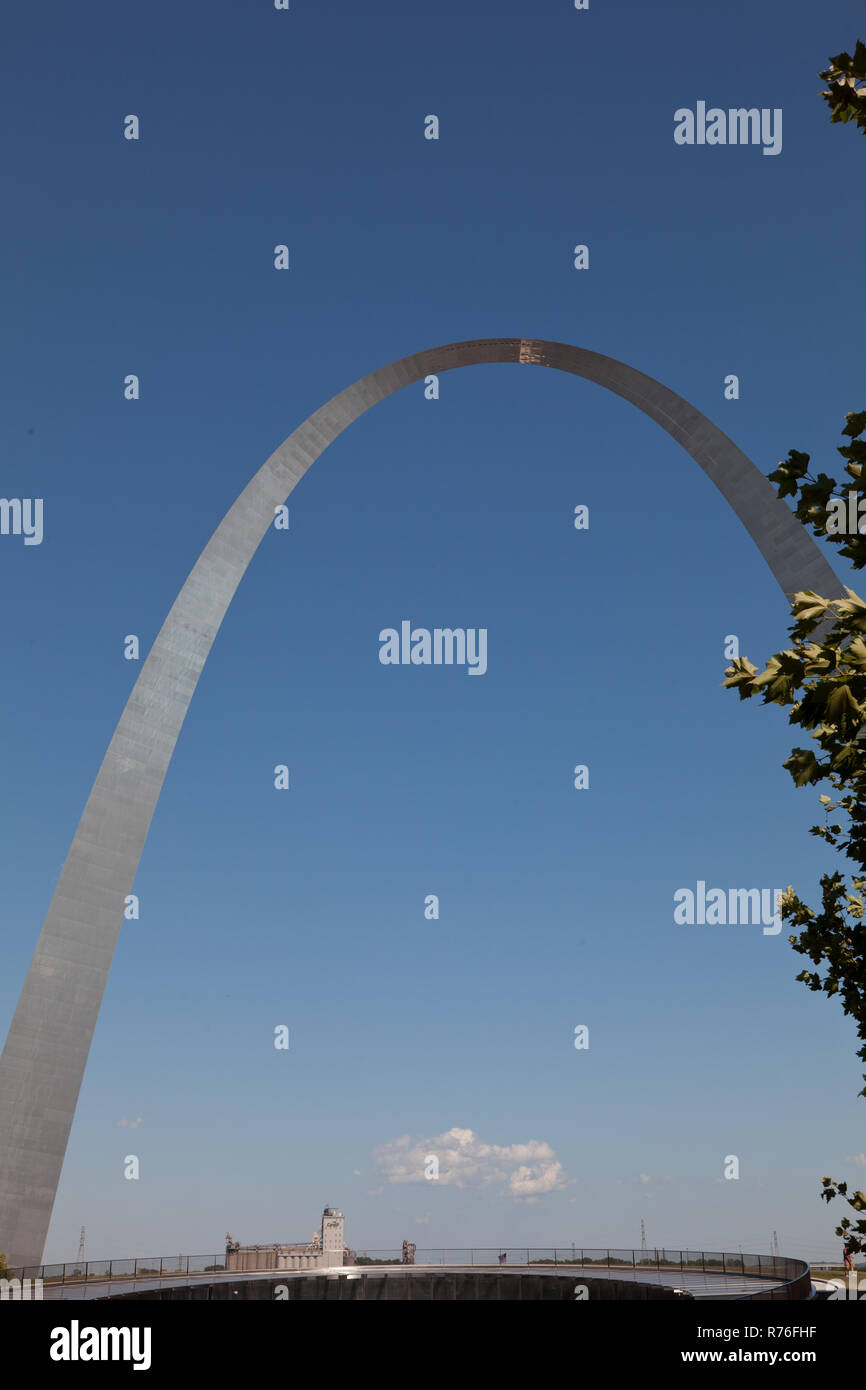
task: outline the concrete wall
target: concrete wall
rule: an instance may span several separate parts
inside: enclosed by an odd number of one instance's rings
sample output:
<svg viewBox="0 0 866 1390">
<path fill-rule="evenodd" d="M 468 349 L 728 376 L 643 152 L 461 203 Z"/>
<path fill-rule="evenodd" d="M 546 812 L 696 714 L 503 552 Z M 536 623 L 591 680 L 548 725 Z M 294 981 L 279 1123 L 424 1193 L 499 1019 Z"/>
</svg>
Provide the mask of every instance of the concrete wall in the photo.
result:
<svg viewBox="0 0 866 1390">
<path fill-rule="evenodd" d="M 587 1285 L 588 1301 L 670 1301 L 691 1300 L 691 1295 L 674 1293 L 673 1289 L 656 1285 L 569 1275 L 542 1275 L 516 1271 L 412 1272 L 409 1267 L 382 1272 L 368 1272 L 348 1278 L 344 1275 L 314 1275 L 281 1283 L 278 1279 L 242 1280 L 235 1284 L 228 1280 L 208 1285 L 198 1284 L 119 1296 L 120 1301 L 356 1301 L 575 1301 L 575 1284 Z"/>
</svg>

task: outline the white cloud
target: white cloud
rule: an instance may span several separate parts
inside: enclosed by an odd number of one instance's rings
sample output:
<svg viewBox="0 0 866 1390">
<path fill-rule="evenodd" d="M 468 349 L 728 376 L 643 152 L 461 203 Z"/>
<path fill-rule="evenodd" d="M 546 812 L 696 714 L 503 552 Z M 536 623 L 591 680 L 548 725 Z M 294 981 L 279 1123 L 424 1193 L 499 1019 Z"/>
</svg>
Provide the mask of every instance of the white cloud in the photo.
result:
<svg viewBox="0 0 866 1390">
<path fill-rule="evenodd" d="M 853 1156 L 846 1156 L 844 1161 L 858 1166 L 866 1167 L 866 1154 L 861 1153 Z"/>
<path fill-rule="evenodd" d="M 143 1117 L 139 1117 L 131 1121 L 130 1120 L 122 1119 L 117 1122 L 117 1127 L 128 1127 L 132 1129 L 138 1128 L 143 1122 Z"/>
<path fill-rule="evenodd" d="M 531 1200 L 539 1195 L 565 1188 L 569 1182 L 549 1143 L 534 1140 L 505 1146 L 484 1143 L 472 1130 L 455 1127 L 444 1133 L 430 1138 L 403 1136 L 375 1149 L 373 1155 L 376 1165 L 388 1183 L 408 1183 L 429 1181 L 433 1185 L 464 1187 L 469 1186 L 500 1186 L 515 1199 Z M 424 1178 L 429 1155 L 436 1155 L 439 1167 L 438 1179 Z"/>
<path fill-rule="evenodd" d="M 508 1189 L 513 1196 L 533 1196 L 561 1189 L 566 1185 L 561 1164 L 551 1154 L 551 1161 L 538 1163 L 534 1165 L 522 1165 L 509 1176 Z"/>
</svg>

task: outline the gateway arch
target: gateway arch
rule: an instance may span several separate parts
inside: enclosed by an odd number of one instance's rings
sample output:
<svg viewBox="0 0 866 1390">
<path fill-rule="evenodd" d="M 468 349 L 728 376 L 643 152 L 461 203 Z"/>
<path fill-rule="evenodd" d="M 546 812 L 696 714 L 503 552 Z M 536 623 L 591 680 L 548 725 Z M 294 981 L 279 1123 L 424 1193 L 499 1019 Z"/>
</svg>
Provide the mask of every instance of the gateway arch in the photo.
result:
<svg viewBox="0 0 866 1390">
<path fill-rule="evenodd" d="M 610 357 L 566 344 L 518 338 L 463 341 L 408 356 L 364 377 L 332 398 L 294 431 L 255 474 L 214 532 L 174 602 L 135 683 L 100 768 L 64 864 L 0 1058 L 0 1246 L 12 1268 L 40 1263 L 83 1075 L 123 915 L 168 766 L 201 671 L 238 584 L 280 507 L 317 457 L 347 427 L 372 406 L 408 384 L 457 367 L 493 363 L 531 364 L 555 368 L 600 384 L 634 404 L 679 442 L 720 490 L 754 540 L 784 593 L 810 588 L 825 596 L 841 596 L 842 585 L 810 536 L 748 457 L 721 431 L 689 403 L 647 375 Z"/>
</svg>

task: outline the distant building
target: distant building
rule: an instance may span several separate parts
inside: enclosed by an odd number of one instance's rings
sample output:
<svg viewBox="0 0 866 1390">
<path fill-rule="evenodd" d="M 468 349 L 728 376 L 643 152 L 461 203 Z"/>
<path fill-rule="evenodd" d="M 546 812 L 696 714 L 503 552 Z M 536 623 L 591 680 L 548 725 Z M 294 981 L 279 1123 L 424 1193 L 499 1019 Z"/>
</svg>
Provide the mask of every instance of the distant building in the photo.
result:
<svg viewBox="0 0 866 1390">
<path fill-rule="evenodd" d="M 320 1232 L 316 1232 L 310 1242 L 282 1243 L 263 1245 L 243 1246 L 230 1235 L 226 1236 L 226 1269 L 230 1271 L 285 1270 L 325 1268 L 343 1265 L 348 1252 L 344 1239 L 345 1218 L 339 1210 L 327 1207 L 323 1212 Z"/>
</svg>

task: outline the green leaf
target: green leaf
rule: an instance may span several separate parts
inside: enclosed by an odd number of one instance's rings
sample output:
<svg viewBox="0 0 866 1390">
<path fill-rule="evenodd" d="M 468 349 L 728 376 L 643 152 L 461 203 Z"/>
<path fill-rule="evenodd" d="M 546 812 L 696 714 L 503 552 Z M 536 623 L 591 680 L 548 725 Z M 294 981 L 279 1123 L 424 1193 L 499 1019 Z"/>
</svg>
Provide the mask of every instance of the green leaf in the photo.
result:
<svg viewBox="0 0 866 1390">
<path fill-rule="evenodd" d="M 861 712 L 860 705 L 854 697 L 848 684 L 840 684 L 832 692 L 826 700 L 826 711 L 831 721 L 837 725 L 848 719 L 859 718 Z"/>
<path fill-rule="evenodd" d="M 797 749 L 792 750 L 791 756 L 782 764 L 790 773 L 797 787 L 807 785 L 817 780 L 820 773 L 820 766 L 812 750 Z"/>
</svg>

